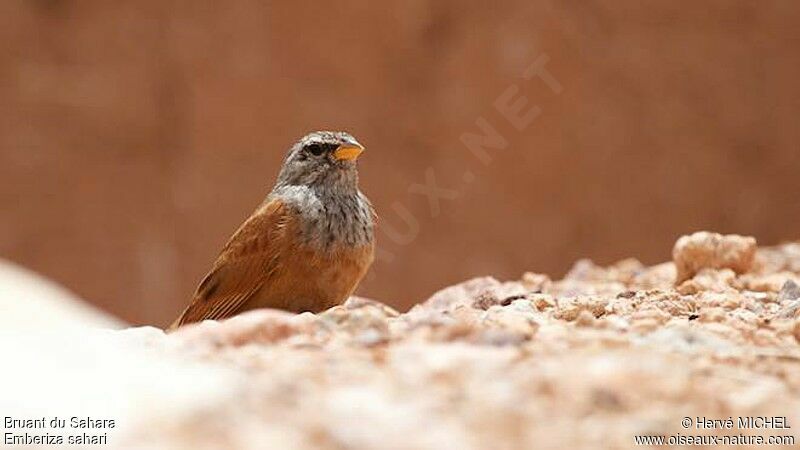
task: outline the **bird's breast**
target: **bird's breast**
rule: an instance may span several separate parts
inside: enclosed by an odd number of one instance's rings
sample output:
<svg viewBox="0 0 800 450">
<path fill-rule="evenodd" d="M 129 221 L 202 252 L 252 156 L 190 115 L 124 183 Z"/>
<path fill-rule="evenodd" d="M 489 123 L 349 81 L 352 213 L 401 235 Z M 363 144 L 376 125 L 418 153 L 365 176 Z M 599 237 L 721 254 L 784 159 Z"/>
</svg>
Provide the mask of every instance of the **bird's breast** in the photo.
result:
<svg viewBox="0 0 800 450">
<path fill-rule="evenodd" d="M 337 196 L 317 197 L 304 202 L 299 211 L 301 217 L 300 228 L 302 239 L 305 244 L 317 249 L 333 251 L 341 246 L 356 247 L 367 245 L 373 243 L 373 221 L 371 208 L 368 202 L 358 194 Z"/>
</svg>

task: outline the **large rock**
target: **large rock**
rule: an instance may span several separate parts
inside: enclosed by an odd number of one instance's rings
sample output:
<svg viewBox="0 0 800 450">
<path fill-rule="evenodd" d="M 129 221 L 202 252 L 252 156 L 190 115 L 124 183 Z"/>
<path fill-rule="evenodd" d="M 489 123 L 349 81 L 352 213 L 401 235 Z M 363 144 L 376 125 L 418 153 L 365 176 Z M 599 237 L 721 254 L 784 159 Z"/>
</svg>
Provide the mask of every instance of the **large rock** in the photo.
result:
<svg viewBox="0 0 800 450">
<path fill-rule="evenodd" d="M 66 289 L 28 270 L 7 261 L 0 260 L 0 323 L 0 330 L 7 332 L 32 331 L 54 331 L 66 329 L 105 328 L 123 328 L 124 323 L 88 305 Z"/>
<path fill-rule="evenodd" d="M 750 271 L 753 265 L 757 248 L 756 240 L 751 237 L 745 237 L 737 235 L 722 235 L 717 233 L 703 232 L 698 232 L 691 235 L 682 237 L 677 241 L 673 250 L 673 260 L 677 269 L 676 285 L 691 278 L 703 269 L 730 269 L 740 274 Z"/>
<path fill-rule="evenodd" d="M 0 354 L 4 358 L 0 375 L 0 406 L 4 427 L 3 444 L 24 444 L 19 448 L 84 448 L 69 444 L 69 440 L 88 436 L 106 440 L 86 448 L 145 448 L 150 445 L 169 448 L 180 448 L 205 439 L 202 430 L 203 417 L 235 411 L 236 392 L 243 389 L 246 380 L 238 371 L 169 353 L 164 349 L 175 344 L 167 340 L 163 331 L 152 327 L 125 329 L 124 323 L 90 306 L 62 287 L 12 263 L 2 261 L 0 266 Z M 35 425 L 37 419 L 44 419 L 45 427 L 27 428 L 6 425 L 33 420 Z M 52 428 L 51 421 L 57 417 L 65 421 L 65 428 Z M 47 445 L 47 434 L 54 440 L 61 439 L 61 445 Z M 101 428 L 84 428 L 79 426 L 103 423 Z M 45 445 L 34 445 L 44 438 Z"/>
<path fill-rule="evenodd" d="M 793 436 L 797 443 L 800 420 L 800 319 L 784 312 L 795 304 L 800 255 L 789 245 L 759 251 L 760 264 L 743 274 L 711 262 L 694 277 L 691 292 L 673 288 L 674 270 L 671 264 L 646 267 L 630 259 L 605 268 L 583 261 L 562 281 L 529 274 L 519 283 L 481 277 L 443 290 L 405 314 L 374 301 L 357 297 L 323 313 L 295 315 L 273 310 L 252 311 L 224 321 L 192 324 L 167 335 L 155 328 L 16 333 L 15 339 L 0 341 L 0 354 L 13 363 L 4 367 L 0 395 L 0 412 L 12 417 L 72 416 L 115 419 L 115 429 L 90 429 L 88 433 L 107 433 L 110 448 L 137 449 L 229 448 L 244 449 L 429 449 L 632 448 L 640 435 L 732 435 L 747 434 Z M 785 416 L 791 430 L 718 430 L 683 428 L 684 417 L 718 419 L 742 416 Z M 56 430 L 67 438 L 77 430 Z"/>
</svg>

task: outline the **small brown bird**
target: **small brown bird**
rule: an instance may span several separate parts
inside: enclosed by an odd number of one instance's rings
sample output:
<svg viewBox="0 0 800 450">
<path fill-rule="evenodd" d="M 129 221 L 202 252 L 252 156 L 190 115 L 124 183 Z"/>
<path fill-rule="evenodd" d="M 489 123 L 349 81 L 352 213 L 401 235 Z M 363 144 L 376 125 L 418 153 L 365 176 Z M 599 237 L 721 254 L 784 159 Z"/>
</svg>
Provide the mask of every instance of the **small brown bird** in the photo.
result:
<svg viewBox="0 0 800 450">
<path fill-rule="evenodd" d="M 374 212 L 368 199 L 359 191 L 356 161 L 364 149 L 349 133 L 319 131 L 308 134 L 291 147 L 274 187 L 265 200 L 234 234 L 224 247 L 210 271 L 200 283 L 191 302 L 170 328 L 207 319 L 221 319 L 255 308 L 274 308 L 297 312 L 317 312 L 341 303 L 350 296 L 371 265 L 374 255 Z"/>
</svg>

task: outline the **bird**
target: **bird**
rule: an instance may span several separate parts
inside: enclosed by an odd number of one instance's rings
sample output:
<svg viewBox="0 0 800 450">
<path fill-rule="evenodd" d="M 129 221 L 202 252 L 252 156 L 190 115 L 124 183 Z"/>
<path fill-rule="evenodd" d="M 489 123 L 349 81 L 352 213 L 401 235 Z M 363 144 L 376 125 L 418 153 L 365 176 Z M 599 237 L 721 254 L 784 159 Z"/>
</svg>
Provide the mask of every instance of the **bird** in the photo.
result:
<svg viewBox="0 0 800 450">
<path fill-rule="evenodd" d="M 308 311 L 317 313 L 341 303 L 353 293 L 373 262 L 375 251 L 374 225 L 377 217 L 371 203 L 358 187 L 357 160 L 365 149 L 351 134 L 340 131 L 315 131 L 304 136 L 290 147 L 273 188 L 263 201 L 230 238 L 219 254 L 211 269 L 199 284 L 190 303 L 168 329 L 173 330 L 184 325 L 205 320 L 220 320 L 255 308 L 273 308 L 298 313 Z"/>
</svg>

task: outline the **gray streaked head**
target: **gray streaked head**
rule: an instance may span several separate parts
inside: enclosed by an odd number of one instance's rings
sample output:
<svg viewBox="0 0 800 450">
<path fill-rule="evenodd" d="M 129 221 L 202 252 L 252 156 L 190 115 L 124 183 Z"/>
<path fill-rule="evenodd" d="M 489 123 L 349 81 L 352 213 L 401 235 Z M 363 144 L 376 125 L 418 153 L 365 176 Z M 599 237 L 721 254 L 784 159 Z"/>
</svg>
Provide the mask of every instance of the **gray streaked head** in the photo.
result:
<svg viewBox="0 0 800 450">
<path fill-rule="evenodd" d="M 357 189 L 357 183 L 356 160 L 365 148 L 352 136 L 346 132 L 334 131 L 317 131 L 308 134 L 295 143 L 289 151 L 278 178 L 276 187 L 287 186 L 306 186 L 316 188 L 353 190 Z"/>
</svg>

